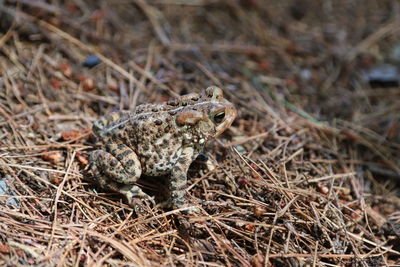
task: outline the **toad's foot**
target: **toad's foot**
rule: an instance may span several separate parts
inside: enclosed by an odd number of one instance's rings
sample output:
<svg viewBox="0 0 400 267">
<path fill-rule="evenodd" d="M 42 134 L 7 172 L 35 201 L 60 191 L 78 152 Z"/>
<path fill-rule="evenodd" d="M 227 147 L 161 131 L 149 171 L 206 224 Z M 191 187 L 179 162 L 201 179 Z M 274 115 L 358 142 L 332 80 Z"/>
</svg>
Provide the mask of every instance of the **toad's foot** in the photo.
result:
<svg viewBox="0 0 400 267">
<path fill-rule="evenodd" d="M 143 215 L 147 213 L 151 210 L 151 208 L 156 206 L 153 198 L 132 198 L 128 200 L 128 202 L 129 206 L 134 209 L 135 213 L 139 215 L 139 214 Z"/>
<path fill-rule="evenodd" d="M 137 213 L 144 213 L 145 210 L 150 210 L 151 208 L 156 206 L 156 204 L 154 200 L 154 197 L 152 197 L 142 191 L 138 186 L 134 185 L 128 185 L 121 187 L 118 191 L 124 195 L 128 202 L 128 205 L 134 209 Z"/>
<path fill-rule="evenodd" d="M 200 213 L 200 209 L 198 207 L 194 206 L 190 206 L 186 204 L 177 206 L 175 205 L 174 201 L 170 200 L 168 200 L 157 204 L 156 207 L 163 209 L 183 209 L 179 212 L 186 215 L 192 215 Z"/>
</svg>

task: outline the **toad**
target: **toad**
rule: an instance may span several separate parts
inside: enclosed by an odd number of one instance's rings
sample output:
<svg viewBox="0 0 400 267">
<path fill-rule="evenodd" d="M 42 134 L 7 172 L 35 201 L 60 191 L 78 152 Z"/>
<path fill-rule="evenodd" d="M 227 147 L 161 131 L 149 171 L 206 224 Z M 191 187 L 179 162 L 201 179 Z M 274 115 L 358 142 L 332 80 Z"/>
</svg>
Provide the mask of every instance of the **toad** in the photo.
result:
<svg viewBox="0 0 400 267">
<path fill-rule="evenodd" d="M 141 190 L 135 183 L 141 175 L 154 176 L 170 176 L 170 197 L 163 207 L 174 208 L 181 208 L 185 206 L 185 191 L 187 183 L 187 172 L 190 165 L 202 151 L 207 141 L 218 136 L 231 125 L 237 114 L 234 105 L 224 98 L 221 88 L 211 86 L 201 93 L 193 93 L 181 96 L 164 103 L 138 105 L 134 111 L 120 111 L 112 113 L 95 122 L 92 128 L 94 133 L 101 143 L 100 149 L 92 152 L 90 156 L 90 167 L 97 181 L 102 188 L 115 191 L 124 195 L 131 206 L 135 207 L 140 199 L 154 203 L 153 199 Z"/>
</svg>

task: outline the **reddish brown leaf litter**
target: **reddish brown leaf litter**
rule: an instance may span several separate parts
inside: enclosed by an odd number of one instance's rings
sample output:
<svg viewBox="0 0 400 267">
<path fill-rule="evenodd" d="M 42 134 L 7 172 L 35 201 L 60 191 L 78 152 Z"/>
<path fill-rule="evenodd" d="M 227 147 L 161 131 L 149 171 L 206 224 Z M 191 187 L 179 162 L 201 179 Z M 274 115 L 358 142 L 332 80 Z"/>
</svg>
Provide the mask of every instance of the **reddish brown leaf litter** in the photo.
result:
<svg viewBox="0 0 400 267">
<path fill-rule="evenodd" d="M 363 75 L 377 69 L 381 63 L 398 69 L 400 58 L 398 2 L 389 0 L 317 1 L 216 1 L 201 0 L 175 1 L 66 1 L 40 1 L 0 1 L 0 265 L 77 266 L 192 266 L 395 266 L 400 264 L 400 206 L 399 195 L 400 173 L 400 91 L 396 83 L 384 84 L 384 78 L 372 88 Z M 106 113 L 121 109 L 128 110 L 143 102 L 165 101 L 173 96 L 200 91 L 212 84 L 223 88 L 226 97 L 236 105 L 239 115 L 232 127 L 216 140 L 208 144 L 206 151 L 212 163 L 207 169 L 202 160 L 195 162 L 189 172 L 188 202 L 201 210 L 195 215 L 183 215 L 178 211 L 150 208 L 137 215 L 119 196 L 96 187 L 87 171 L 88 157 L 96 142 L 89 129 L 94 121 Z M 166 194 L 163 177 L 140 179 L 140 186 L 158 199 Z M 187 217 L 189 228 L 180 225 L 179 216 Z"/>
</svg>

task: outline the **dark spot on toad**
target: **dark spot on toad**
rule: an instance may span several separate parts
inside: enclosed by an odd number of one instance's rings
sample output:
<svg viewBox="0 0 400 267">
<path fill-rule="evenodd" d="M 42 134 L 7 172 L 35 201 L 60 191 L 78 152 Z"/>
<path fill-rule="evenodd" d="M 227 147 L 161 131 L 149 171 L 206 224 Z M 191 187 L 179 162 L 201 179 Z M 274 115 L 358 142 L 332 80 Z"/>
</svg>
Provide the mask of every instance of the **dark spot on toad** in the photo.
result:
<svg viewBox="0 0 400 267">
<path fill-rule="evenodd" d="M 178 162 L 183 164 L 184 162 L 185 164 L 186 160 L 185 158 L 180 158 L 178 161 Z"/>
<path fill-rule="evenodd" d="M 129 160 L 125 163 L 125 166 L 132 167 L 130 166 L 134 166 L 135 163 L 134 160 L 131 159 Z"/>
<path fill-rule="evenodd" d="M 176 101 L 172 100 L 170 101 L 168 101 L 167 104 L 173 106 L 177 106 L 178 104 Z"/>
<path fill-rule="evenodd" d="M 126 147 L 126 145 L 124 144 L 119 144 L 118 143 L 117 148 L 121 150 L 122 149 Z"/>
<path fill-rule="evenodd" d="M 118 155 L 119 158 L 124 158 L 128 156 L 133 153 L 133 150 L 128 149 L 119 154 Z"/>
<path fill-rule="evenodd" d="M 159 161 L 159 158 L 157 154 L 155 154 L 152 156 L 152 160 L 155 162 Z"/>
<path fill-rule="evenodd" d="M 172 170 L 172 172 L 176 173 L 174 172 L 180 172 L 181 170 L 181 168 L 177 166 L 174 166 Z"/>
</svg>

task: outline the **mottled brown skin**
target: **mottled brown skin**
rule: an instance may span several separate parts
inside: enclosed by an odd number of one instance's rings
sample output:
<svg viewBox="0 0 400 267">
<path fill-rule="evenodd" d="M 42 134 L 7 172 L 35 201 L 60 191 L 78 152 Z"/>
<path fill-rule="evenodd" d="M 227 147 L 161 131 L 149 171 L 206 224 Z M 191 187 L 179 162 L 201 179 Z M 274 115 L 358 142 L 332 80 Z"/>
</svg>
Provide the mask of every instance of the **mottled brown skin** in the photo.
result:
<svg viewBox="0 0 400 267">
<path fill-rule="evenodd" d="M 182 96 L 164 103 L 154 104 L 145 104 L 138 106 L 133 112 L 123 111 L 112 113 L 94 123 L 93 132 L 103 143 L 101 149 L 92 152 L 90 158 L 91 168 L 100 185 L 104 188 L 116 191 L 125 195 L 131 205 L 134 206 L 134 200 L 138 198 L 149 200 L 154 204 L 153 200 L 138 187 L 134 184 L 142 174 L 150 176 L 170 175 L 170 186 L 171 196 L 166 206 L 173 208 L 180 208 L 184 206 L 188 167 L 203 149 L 206 142 L 219 135 L 228 128 L 236 117 L 237 112 L 233 104 L 224 99 L 222 90 L 217 87 L 210 87 L 200 94 L 195 93 Z"/>
</svg>

